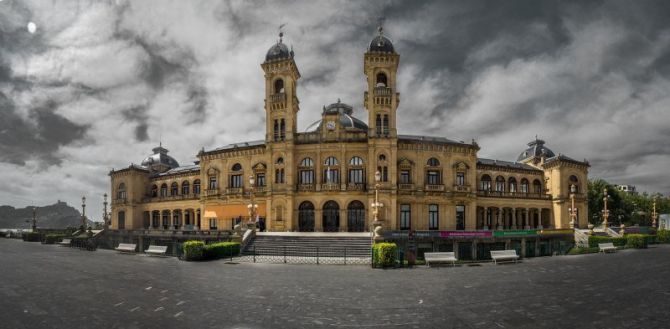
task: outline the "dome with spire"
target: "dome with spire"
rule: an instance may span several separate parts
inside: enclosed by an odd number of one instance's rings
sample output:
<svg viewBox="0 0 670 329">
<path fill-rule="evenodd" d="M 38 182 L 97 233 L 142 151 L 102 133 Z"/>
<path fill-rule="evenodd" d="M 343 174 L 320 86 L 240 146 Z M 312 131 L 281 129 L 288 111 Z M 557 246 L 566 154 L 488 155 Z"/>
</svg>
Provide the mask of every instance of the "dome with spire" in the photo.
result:
<svg viewBox="0 0 670 329">
<path fill-rule="evenodd" d="M 293 58 L 294 54 L 293 49 L 289 50 L 288 46 L 282 42 L 283 33 L 280 33 L 278 42 L 270 48 L 266 54 L 265 61 L 273 61 L 287 59 Z"/>
<path fill-rule="evenodd" d="M 383 28 L 380 26 L 378 29 L 378 34 L 371 42 L 368 49 L 369 52 L 386 53 L 394 53 L 394 47 L 392 41 L 387 37 L 383 35 Z"/>
<path fill-rule="evenodd" d="M 323 109 L 322 116 L 335 114 L 338 115 L 339 122 L 340 126 L 346 129 L 352 129 L 364 131 L 368 131 L 368 126 L 362 121 L 352 116 L 353 112 L 353 107 L 347 104 L 342 103 L 339 98 L 337 102 L 324 107 Z M 315 122 L 308 127 L 305 131 L 317 131 L 321 130 L 323 123 L 323 119 L 322 119 Z"/>
<path fill-rule="evenodd" d="M 523 152 L 519 155 L 517 161 L 520 162 L 527 159 L 537 157 L 541 157 L 550 158 L 555 156 L 554 152 L 548 148 L 544 146 L 545 141 L 541 140 L 537 138 L 533 141 L 532 141 L 527 144 L 529 147 Z"/>
<path fill-rule="evenodd" d="M 167 170 L 172 169 L 179 167 L 178 162 L 173 158 L 167 154 L 169 151 L 160 145 L 152 149 L 154 153 L 143 160 L 141 164 L 142 166 L 150 168 L 155 169 L 162 172 Z"/>
</svg>

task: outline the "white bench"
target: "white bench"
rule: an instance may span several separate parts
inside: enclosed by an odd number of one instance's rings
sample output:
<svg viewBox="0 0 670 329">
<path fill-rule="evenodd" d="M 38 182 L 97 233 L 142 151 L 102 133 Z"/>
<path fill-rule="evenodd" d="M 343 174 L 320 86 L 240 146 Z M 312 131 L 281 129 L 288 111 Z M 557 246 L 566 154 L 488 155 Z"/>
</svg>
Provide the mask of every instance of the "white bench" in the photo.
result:
<svg viewBox="0 0 670 329">
<path fill-rule="evenodd" d="M 603 252 L 604 253 L 608 251 L 611 251 L 616 252 L 617 248 L 617 247 L 614 246 L 613 243 L 599 243 L 599 252 Z"/>
<path fill-rule="evenodd" d="M 501 250 L 493 251 L 495 250 L 490 251 L 491 257 L 496 265 L 500 261 L 512 261 L 512 259 L 515 263 L 518 261 L 519 257 L 516 252 L 516 250 L 511 249 L 513 250 Z"/>
<path fill-rule="evenodd" d="M 69 246 L 71 243 L 71 239 L 63 239 L 60 243 L 59 241 L 59 245 L 64 246 Z"/>
<path fill-rule="evenodd" d="M 117 247 L 114 249 L 120 252 L 127 252 L 131 253 L 135 252 L 136 246 L 136 244 L 122 243 L 120 243 L 118 247 Z"/>
<path fill-rule="evenodd" d="M 431 262 L 435 263 L 436 262 L 451 262 L 453 267 L 454 265 L 455 267 L 455 261 L 456 263 L 457 259 L 454 252 L 428 252 L 424 253 L 424 258 L 426 262 L 426 266 L 427 264 L 429 267 Z"/>
<path fill-rule="evenodd" d="M 169 247 L 165 246 L 150 245 L 149 248 L 144 251 L 146 254 L 154 256 L 166 256 L 167 248 Z"/>
</svg>

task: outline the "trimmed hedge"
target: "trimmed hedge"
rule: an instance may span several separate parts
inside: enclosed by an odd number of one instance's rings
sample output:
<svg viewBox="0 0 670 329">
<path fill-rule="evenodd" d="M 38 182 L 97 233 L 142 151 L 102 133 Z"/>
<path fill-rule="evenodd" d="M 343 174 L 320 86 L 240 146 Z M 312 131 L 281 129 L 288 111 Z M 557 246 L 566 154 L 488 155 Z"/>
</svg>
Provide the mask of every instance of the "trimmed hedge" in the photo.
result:
<svg viewBox="0 0 670 329">
<path fill-rule="evenodd" d="M 216 259 L 229 257 L 233 256 L 237 256 L 240 252 L 240 242 L 219 242 L 217 243 L 208 244 L 204 246 L 203 254 L 203 258 L 208 260 L 211 259 Z"/>
<path fill-rule="evenodd" d="M 183 259 L 189 261 L 193 261 L 202 260 L 204 252 L 205 244 L 203 241 L 194 240 L 190 240 L 183 243 Z"/>
<path fill-rule="evenodd" d="M 598 253 L 599 251 L 599 247 L 592 247 L 586 248 L 580 247 L 577 247 L 570 249 L 568 253 L 570 255 L 586 254 L 593 253 Z"/>
<path fill-rule="evenodd" d="M 657 243 L 670 243 L 670 230 L 658 230 L 657 233 L 656 238 L 657 236 Z"/>
<path fill-rule="evenodd" d="M 22 237 L 23 241 L 32 242 L 40 242 L 41 240 L 41 234 L 37 232 L 24 232 L 22 235 Z"/>
<path fill-rule="evenodd" d="M 373 267 L 387 267 L 396 265 L 397 246 L 395 243 L 381 242 L 379 243 L 375 243 L 372 248 L 373 256 Z"/>
<path fill-rule="evenodd" d="M 627 244 L 627 240 L 626 237 L 620 237 L 598 236 L 589 236 L 588 242 L 589 244 L 589 248 L 597 248 L 599 247 L 599 243 L 613 243 L 614 246 L 621 247 L 625 246 Z"/>
<path fill-rule="evenodd" d="M 625 236 L 627 240 L 626 247 L 629 248 L 636 248 L 640 249 L 643 248 L 647 248 L 649 241 L 651 236 L 642 234 L 629 234 Z"/>
<path fill-rule="evenodd" d="M 62 234 L 46 234 L 43 239 L 42 242 L 44 244 L 55 244 L 61 242 L 62 240 L 66 235 Z"/>
</svg>

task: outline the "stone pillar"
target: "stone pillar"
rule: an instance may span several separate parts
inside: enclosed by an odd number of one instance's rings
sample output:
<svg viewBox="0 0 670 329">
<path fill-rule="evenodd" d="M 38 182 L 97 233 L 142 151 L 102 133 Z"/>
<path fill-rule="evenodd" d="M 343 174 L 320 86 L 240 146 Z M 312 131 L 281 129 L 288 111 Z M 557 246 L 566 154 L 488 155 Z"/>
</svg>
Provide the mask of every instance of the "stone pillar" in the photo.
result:
<svg viewBox="0 0 670 329">
<path fill-rule="evenodd" d="M 488 207 L 484 207 L 484 209 L 483 224 L 482 229 L 487 230 L 489 229 L 489 222 L 488 224 L 489 216 L 489 210 L 492 209 Z"/>
<path fill-rule="evenodd" d="M 317 232 L 323 232 L 323 210 L 321 209 L 315 209 L 314 214 L 315 218 L 314 219 L 314 231 Z"/>
<path fill-rule="evenodd" d="M 347 210 L 345 209 L 340 209 L 340 214 L 339 231 L 342 232 L 347 232 L 348 230 L 348 223 Z M 368 220 L 366 215 L 366 222 L 365 224 L 367 228 L 368 222 L 367 224 Z M 365 213 L 367 216 L 367 211 Z"/>
<path fill-rule="evenodd" d="M 525 222 L 524 229 L 530 229 L 530 212 L 530 208 L 525 208 Z"/>
<path fill-rule="evenodd" d="M 518 212 L 516 208 L 512 208 L 511 210 L 512 224 L 511 228 L 512 230 L 516 229 L 518 222 Z"/>
<path fill-rule="evenodd" d="M 537 228 L 539 229 L 543 229 L 542 218 L 542 208 L 538 208 L 540 209 L 537 209 L 538 213 L 538 224 Z"/>
</svg>

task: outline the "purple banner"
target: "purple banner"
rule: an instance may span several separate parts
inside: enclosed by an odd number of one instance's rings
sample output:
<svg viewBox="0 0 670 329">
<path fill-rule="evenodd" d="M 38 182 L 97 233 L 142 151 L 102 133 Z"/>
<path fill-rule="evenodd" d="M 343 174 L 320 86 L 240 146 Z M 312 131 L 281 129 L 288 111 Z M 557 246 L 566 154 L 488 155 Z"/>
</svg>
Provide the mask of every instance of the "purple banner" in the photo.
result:
<svg viewBox="0 0 670 329">
<path fill-rule="evenodd" d="M 492 237 L 492 231 L 440 231 L 440 237 L 451 238 L 471 238 L 488 237 Z"/>
</svg>

